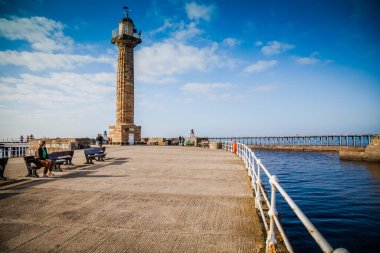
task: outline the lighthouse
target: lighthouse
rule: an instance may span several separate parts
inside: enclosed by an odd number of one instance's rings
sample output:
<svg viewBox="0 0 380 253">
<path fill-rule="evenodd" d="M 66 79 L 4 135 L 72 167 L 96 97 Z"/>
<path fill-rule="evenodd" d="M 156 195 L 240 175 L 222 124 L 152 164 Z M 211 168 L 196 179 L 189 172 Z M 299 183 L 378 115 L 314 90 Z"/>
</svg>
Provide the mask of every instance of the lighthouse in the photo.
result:
<svg viewBox="0 0 380 253">
<path fill-rule="evenodd" d="M 138 33 L 133 21 L 128 14 L 128 8 L 124 6 L 125 12 L 125 17 L 121 20 L 116 28 L 112 32 L 112 38 L 111 42 L 118 47 L 118 62 L 116 88 L 116 124 L 109 127 L 109 135 L 112 139 L 112 143 L 123 145 L 128 143 L 131 144 L 141 141 L 141 126 L 135 125 L 134 120 L 134 48 L 142 42 L 141 37 L 141 31 Z"/>
</svg>

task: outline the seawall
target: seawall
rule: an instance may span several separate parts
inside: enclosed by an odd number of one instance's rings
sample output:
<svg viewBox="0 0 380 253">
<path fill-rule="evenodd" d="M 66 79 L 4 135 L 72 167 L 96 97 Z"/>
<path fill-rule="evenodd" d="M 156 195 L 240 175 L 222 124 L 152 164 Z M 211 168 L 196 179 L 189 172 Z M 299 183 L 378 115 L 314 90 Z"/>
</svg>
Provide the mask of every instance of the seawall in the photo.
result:
<svg viewBox="0 0 380 253">
<path fill-rule="evenodd" d="M 341 150 L 340 149 L 339 154 L 340 159 L 345 160 L 367 161 L 376 162 L 380 162 L 380 138 L 379 136 L 375 136 L 375 137 L 371 142 L 365 149 L 364 151 Z"/>
</svg>

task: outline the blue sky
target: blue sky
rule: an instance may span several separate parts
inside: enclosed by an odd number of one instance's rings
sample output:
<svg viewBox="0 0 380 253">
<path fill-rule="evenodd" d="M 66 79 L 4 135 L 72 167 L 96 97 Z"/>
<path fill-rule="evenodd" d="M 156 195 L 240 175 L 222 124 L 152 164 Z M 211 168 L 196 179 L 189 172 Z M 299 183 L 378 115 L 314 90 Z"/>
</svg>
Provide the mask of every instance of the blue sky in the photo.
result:
<svg viewBox="0 0 380 253">
<path fill-rule="evenodd" d="M 31 133 L 39 137 L 93 137 L 115 123 L 115 99 L 117 47 L 110 42 L 111 32 L 123 16 L 122 6 L 128 6 L 136 27 L 142 30 L 142 43 L 135 50 L 135 124 L 142 126 L 142 136 L 187 136 L 192 127 L 198 136 L 248 136 L 318 134 L 380 133 L 380 64 L 379 23 L 380 4 L 376 1 L 337 0 L 329 1 L 237 1 L 184 1 L 180 0 L 154 1 L 75 1 L 71 0 L 9 1 L 0 0 L 0 137 L 14 137 Z"/>
</svg>

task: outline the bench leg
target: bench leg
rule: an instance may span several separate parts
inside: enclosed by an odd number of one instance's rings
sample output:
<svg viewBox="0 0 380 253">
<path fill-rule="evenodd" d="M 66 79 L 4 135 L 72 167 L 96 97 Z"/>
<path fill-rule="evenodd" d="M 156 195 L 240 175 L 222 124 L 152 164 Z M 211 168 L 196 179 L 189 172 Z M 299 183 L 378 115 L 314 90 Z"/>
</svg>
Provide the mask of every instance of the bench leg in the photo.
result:
<svg viewBox="0 0 380 253">
<path fill-rule="evenodd" d="M 86 158 L 86 163 L 84 164 L 94 164 L 92 160 L 92 158 Z"/>
<path fill-rule="evenodd" d="M 60 169 L 60 164 L 55 164 L 53 170 L 53 171 L 58 172 L 62 172 L 61 167 Z"/>
<path fill-rule="evenodd" d="M 28 170 L 28 175 L 27 173 L 26 177 L 32 177 L 33 175 L 33 170 Z"/>
<path fill-rule="evenodd" d="M 33 171 L 33 176 L 35 177 L 39 177 L 38 173 L 37 175 L 37 170 L 35 168 Z"/>
<path fill-rule="evenodd" d="M 5 170 L 5 166 L 0 165 L 0 179 L 3 180 L 7 180 L 3 175 Z"/>
<path fill-rule="evenodd" d="M 32 170 L 28 170 L 28 175 L 27 173 L 26 177 L 39 177 L 37 173 L 36 169 L 30 169 Z"/>
</svg>

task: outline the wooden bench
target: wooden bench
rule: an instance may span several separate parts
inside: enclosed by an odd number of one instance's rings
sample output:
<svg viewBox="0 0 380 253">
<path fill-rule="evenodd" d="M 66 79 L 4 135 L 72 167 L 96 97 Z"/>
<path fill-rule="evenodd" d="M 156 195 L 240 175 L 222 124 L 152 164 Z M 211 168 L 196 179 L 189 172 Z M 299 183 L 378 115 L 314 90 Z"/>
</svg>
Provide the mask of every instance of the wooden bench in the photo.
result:
<svg viewBox="0 0 380 253">
<path fill-rule="evenodd" d="M 53 152 L 49 154 L 48 155 L 50 160 L 52 160 L 55 162 L 53 170 L 57 172 L 62 172 L 61 168 L 59 167 L 63 164 L 69 165 L 73 165 L 72 162 L 71 163 L 74 153 L 74 151 L 60 151 L 58 152 Z"/>
<path fill-rule="evenodd" d="M 84 164 L 94 164 L 93 161 L 93 160 L 97 158 L 98 161 L 104 161 L 104 159 L 106 155 L 105 151 L 105 147 L 99 148 L 96 147 L 92 148 L 84 149 L 84 153 L 86 158 L 86 163 Z"/>
<path fill-rule="evenodd" d="M 3 180 L 7 180 L 4 176 L 5 167 L 6 167 L 8 160 L 8 158 L 0 158 L 0 179 Z"/>
<path fill-rule="evenodd" d="M 54 166 L 53 171 L 58 172 L 62 172 L 61 168 L 59 167 L 63 164 L 67 162 L 66 161 L 65 159 L 60 159 L 60 158 L 57 154 L 53 153 L 49 154 L 48 155 L 48 159 L 53 161 L 54 162 Z"/>
<path fill-rule="evenodd" d="M 36 171 L 42 167 L 42 164 L 33 156 L 25 156 L 24 159 L 25 163 L 27 167 L 28 173 L 26 176 L 29 177 L 39 177 Z"/>
<path fill-rule="evenodd" d="M 69 151 L 65 151 L 53 152 L 57 154 L 59 159 L 63 159 L 67 162 L 64 164 L 69 165 L 73 165 L 72 160 L 74 155 L 74 151 L 72 150 L 67 150 Z"/>
</svg>

